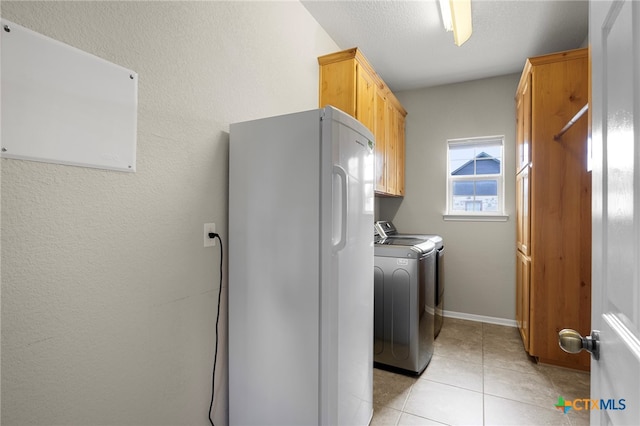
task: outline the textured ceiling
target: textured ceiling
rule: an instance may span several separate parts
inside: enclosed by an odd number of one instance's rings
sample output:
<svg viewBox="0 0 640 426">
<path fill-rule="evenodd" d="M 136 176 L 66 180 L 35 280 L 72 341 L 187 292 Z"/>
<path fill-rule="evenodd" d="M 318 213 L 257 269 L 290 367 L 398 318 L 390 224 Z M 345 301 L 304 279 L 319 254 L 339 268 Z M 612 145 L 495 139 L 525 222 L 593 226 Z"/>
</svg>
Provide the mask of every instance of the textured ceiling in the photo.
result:
<svg viewBox="0 0 640 426">
<path fill-rule="evenodd" d="M 472 0 L 473 33 L 470 39 L 459 48 L 453 43 L 453 33 L 444 31 L 440 15 L 439 2 L 435 0 L 411 1 L 402 0 L 354 1 L 301 0 L 304 6 L 342 49 L 358 47 L 393 91 L 399 91 L 446 84 L 520 72 L 527 57 L 582 47 L 588 36 L 588 1 L 560 1 Z"/>
</svg>

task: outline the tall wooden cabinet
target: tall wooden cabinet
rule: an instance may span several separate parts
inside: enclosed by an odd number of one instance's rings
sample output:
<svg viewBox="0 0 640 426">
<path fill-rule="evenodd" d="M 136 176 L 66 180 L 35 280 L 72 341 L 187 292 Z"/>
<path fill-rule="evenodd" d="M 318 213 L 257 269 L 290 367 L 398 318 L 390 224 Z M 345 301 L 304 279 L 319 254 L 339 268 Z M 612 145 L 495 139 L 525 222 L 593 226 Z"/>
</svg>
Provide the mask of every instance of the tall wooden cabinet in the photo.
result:
<svg viewBox="0 0 640 426">
<path fill-rule="evenodd" d="M 370 129 L 376 140 L 375 154 L 376 194 L 390 196 L 404 196 L 405 119 L 407 112 L 357 48 L 347 50 L 319 57 L 320 73 L 319 103 L 321 107 L 331 105 L 351 115 Z"/>
<path fill-rule="evenodd" d="M 572 328 L 584 335 L 590 335 L 591 289 L 591 177 L 587 167 L 587 143 L 588 125 L 586 116 L 581 118 L 559 138 L 554 138 L 588 101 L 588 49 L 579 49 L 527 59 L 516 94 L 516 223 L 516 320 L 526 351 L 541 362 L 588 370 L 590 361 L 589 353 L 569 354 L 559 349 L 557 333 L 564 328 Z"/>
</svg>

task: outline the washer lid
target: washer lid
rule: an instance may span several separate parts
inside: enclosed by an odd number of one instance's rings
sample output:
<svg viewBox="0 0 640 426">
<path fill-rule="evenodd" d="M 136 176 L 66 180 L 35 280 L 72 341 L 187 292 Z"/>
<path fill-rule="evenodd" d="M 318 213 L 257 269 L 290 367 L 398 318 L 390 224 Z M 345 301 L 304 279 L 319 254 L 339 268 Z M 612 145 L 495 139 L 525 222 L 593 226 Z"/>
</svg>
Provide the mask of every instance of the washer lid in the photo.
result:
<svg viewBox="0 0 640 426">
<path fill-rule="evenodd" d="M 436 249 L 432 241 L 418 238 L 401 238 L 389 237 L 375 241 L 376 254 L 381 253 L 379 249 L 386 248 L 390 250 L 384 250 L 385 253 L 390 253 L 392 249 L 403 253 L 410 251 L 420 255 L 428 254 Z"/>
<path fill-rule="evenodd" d="M 443 239 L 441 236 L 433 234 L 396 234 L 392 237 L 396 238 L 419 239 L 428 240 L 434 243 L 437 249 L 443 248 Z"/>
<path fill-rule="evenodd" d="M 387 245 L 406 246 L 410 246 L 419 245 L 428 241 L 428 240 L 416 238 L 400 238 L 392 236 L 392 237 L 383 238 L 376 243 L 378 244 Z"/>
</svg>

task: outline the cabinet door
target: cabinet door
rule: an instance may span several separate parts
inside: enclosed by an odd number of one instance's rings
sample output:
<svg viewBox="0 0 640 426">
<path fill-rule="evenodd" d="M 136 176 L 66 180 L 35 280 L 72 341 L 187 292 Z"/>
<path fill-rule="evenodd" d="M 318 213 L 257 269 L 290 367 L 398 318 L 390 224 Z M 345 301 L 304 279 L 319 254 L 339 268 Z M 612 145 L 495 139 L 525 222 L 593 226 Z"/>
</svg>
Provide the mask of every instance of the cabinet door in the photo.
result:
<svg viewBox="0 0 640 426">
<path fill-rule="evenodd" d="M 375 107 L 376 87 L 373 79 L 366 71 L 363 67 L 358 64 L 356 66 L 357 81 L 356 98 L 356 114 L 355 118 L 363 124 L 373 133 L 375 132 Z"/>
<path fill-rule="evenodd" d="M 397 188 L 396 195 L 403 196 L 405 192 L 405 117 L 400 112 L 396 110 L 397 118 L 397 123 L 396 158 L 396 190 Z"/>
<path fill-rule="evenodd" d="M 529 351 L 529 342 L 530 330 L 529 325 L 530 309 L 530 260 L 519 251 L 517 251 L 516 266 L 516 322 L 522 338 L 525 350 Z"/>
<path fill-rule="evenodd" d="M 530 167 L 526 166 L 516 177 L 516 222 L 517 226 L 516 233 L 516 243 L 517 249 L 527 256 L 530 256 L 530 230 L 531 226 L 530 219 Z"/>
<path fill-rule="evenodd" d="M 395 108 L 389 103 L 387 103 L 386 116 L 387 139 L 386 154 L 387 159 L 386 163 L 387 173 L 387 193 L 393 195 L 397 194 L 397 159 L 398 155 L 397 151 L 398 147 L 397 143 L 398 139 L 398 115 Z"/>
<path fill-rule="evenodd" d="M 375 105 L 376 109 L 375 120 L 376 122 L 374 135 L 375 137 L 375 169 L 376 183 L 375 192 L 386 193 L 387 189 L 386 173 L 387 169 L 387 159 L 386 155 L 387 145 L 386 119 L 387 111 L 387 102 L 384 94 L 377 89 Z"/>
<path fill-rule="evenodd" d="M 516 136 L 516 151 L 517 155 L 516 162 L 516 171 L 518 172 L 530 162 L 531 119 L 531 74 L 529 74 L 526 79 L 521 91 L 517 96 L 516 101 L 516 108 L 517 114 L 516 119 L 517 123 Z"/>
<path fill-rule="evenodd" d="M 520 91 L 516 96 L 516 173 L 520 172 L 522 165 L 522 151 L 524 136 L 524 132 L 523 123 L 524 119 L 523 100 L 522 102 L 523 97 Z"/>
</svg>

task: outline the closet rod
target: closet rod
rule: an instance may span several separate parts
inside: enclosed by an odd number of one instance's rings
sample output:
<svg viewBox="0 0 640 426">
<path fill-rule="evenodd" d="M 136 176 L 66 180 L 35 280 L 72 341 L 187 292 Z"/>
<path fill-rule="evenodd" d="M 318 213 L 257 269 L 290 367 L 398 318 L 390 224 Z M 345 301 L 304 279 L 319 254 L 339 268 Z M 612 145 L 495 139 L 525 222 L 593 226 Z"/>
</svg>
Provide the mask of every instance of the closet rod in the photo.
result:
<svg viewBox="0 0 640 426">
<path fill-rule="evenodd" d="M 558 141 L 569 129 L 588 109 L 588 103 L 583 106 L 567 124 L 561 129 L 559 133 L 554 136 L 554 140 Z"/>
</svg>

